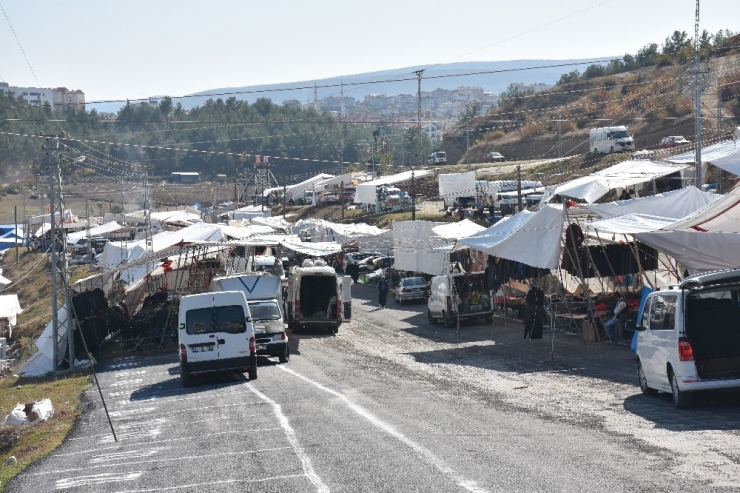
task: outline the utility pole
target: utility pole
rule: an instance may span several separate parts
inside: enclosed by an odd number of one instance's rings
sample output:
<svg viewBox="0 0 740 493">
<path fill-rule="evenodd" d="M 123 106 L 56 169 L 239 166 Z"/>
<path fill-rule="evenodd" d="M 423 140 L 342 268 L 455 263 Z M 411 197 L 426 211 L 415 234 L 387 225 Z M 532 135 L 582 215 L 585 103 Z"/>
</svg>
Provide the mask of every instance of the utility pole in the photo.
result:
<svg viewBox="0 0 740 493">
<path fill-rule="evenodd" d="M 424 162 L 422 151 L 421 126 L 421 81 L 424 69 L 413 72 L 416 74 L 418 82 L 417 91 L 417 141 L 419 157 L 419 164 L 423 166 Z"/>
<path fill-rule="evenodd" d="M 523 210 L 522 192 L 521 177 L 521 165 L 517 165 L 517 191 L 518 207 L 518 211 L 516 212 L 519 212 Z"/>
<path fill-rule="evenodd" d="M 467 166 L 467 170 L 470 171 L 470 165 L 468 157 L 469 143 L 469 129 L 466 128 L 466 147 L 465 158 Z"/>
<path fill-rule="evenodd" d="M 699 33 L 700 11 L 700 0 L 696 0 L 695 25 L 694 50 L 695 52 L 694 71 L 695 78 L 694 82 L 695 102 L 695 164 L 696 168 L 695 173 L 695 186 L 701 190 L 703 183 L 701 152 L 701 89 L 700 70 Z"/>
<path fill-rule="evenodd" d="M 151 228 L 152 230 L 151 219 L 151 207 L 149 190 L 148 183 L 148 170 L 145 169 L 144 180 L 145 201 L 144 208 L 146 216 L 146 234 L 145 232 L 146 247 L 147 255 L 153 251 L 152 241 L 151 237 L 152 235 Z"/>
<path fill-rule="evenodd" d="M 88 186 L 88 182 L 87 177 L 84 182 L 85 199 L 86 215 L 86 236 L 89 240 L 90 234 L 90 218 L 89 203 Z"/>
<path fill-rule="evenodd" d="M 48 175 L 50 202 L 51 244 L 52 297 L 53 361 L 53 370 L 58 372 L 59 366 L 58 346 L 60 329 L 63 325 L 66 329 L 68 357 L 67 361 L 70 369 L 73 365 L 75 352 L 74 347 L 74 324 L 72 320 L 73 315 L 68 286 L 69 282 L 66 253 L 66 236 L 64 230 L 64 205 L 61 184 L 61 168 L 63 157 L 60 150 L 59 137 L 53 137 L 54 152 L 48 153 L 56 162 L 56 169 L 48 167 Z M 60 291 L 58 284 L 60 278 L 66 313 L 66 320 L 61 325 L 58 314 L 58 295 Z M 62 231 L 57 242 L 57 233 L 56 220 L 58 212 Z M 55 189 L 55 183 L 59 191 L 58 198 Z M 47 142 L 53 139 L 48 137 Z"/>
<path fill-rule="evenodd" d="M 286 200 L 287 190 L 287 186 L 284 182 L 283 189 L 283 217 L 284 221 L 286 217 Z"/>
<path fill-rule="evenodd" d="M 722 118 L 721 91 L 721 78 L 718 73 L 717 82 L 717 133 L 718 141 L 722 136 L 722 126 L 721 122 Z M 718 193 L 722 193 L 723 170 L 721 168 L 717 168 L 718 174 L 717 185 L 718 189 Z"/>
<path fill-rule="evenodd" d="M 345 213 L 345 207 L 344 188 L 344 184 L 343 179 L 340 183 L 340 192 L 341 212 L 341 217 L 342 221 L 344 221 Z"/>
<path fill-rule="evenodd" d="M 416 197 L 415 188 L 415 182 L 414 171 L 412 167 L 411 170 L 411 188 L 412 192 L 411 196 L 412 202 L 412 206 L 411 217 L 412 221 L 415 221 L 415 195 Z"/>
<path fill-rule="evenodd" d="M 558 124 L 558 158 L 562 160 L 562 115 L 559 115 Z"/>
<path fill-rule="evenodd" d="M 319 107 L 317 91 L 317 85 L 315 80 L 314 82 L 314 108 L 317 112 L 319 111 Z"/>
</svg>

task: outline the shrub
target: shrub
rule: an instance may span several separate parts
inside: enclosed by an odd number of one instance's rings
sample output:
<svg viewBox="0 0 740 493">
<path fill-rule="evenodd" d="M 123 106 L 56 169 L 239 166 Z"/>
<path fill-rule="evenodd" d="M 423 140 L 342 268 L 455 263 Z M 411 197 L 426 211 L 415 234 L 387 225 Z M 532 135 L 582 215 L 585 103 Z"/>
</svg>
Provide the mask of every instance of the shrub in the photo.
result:
<svg viewBox="0 0 740 493">
<path fill-rule="evenodd" d="M 547 130 L 545 124 L 538 122 L 529 122 L 522 127 L 519 131 L 521 137 L 525 139 L 532 138 L 545 134 Z"/>
<path fill-rule="evenodd" d="M 504 136 L 506 134 L 502 131 L 497 129 L 493 129 L 484 134 L 484 140 L 493 140 L 498 139 Z"/>
</svg>

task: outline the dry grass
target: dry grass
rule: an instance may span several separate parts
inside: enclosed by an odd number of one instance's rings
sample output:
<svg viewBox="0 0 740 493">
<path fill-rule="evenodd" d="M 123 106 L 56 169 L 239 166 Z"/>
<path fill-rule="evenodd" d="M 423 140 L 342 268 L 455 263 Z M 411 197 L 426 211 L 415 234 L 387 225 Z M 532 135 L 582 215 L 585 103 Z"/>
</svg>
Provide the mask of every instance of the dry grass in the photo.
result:
<svg viewBox="0 0 740 493">
<path fill-rule="evenodd" d="M 4 417 L 19 403 L 26 403 L 46 398 L 50 399 L 54 408 L 54 416 L 45 422 L 34 425 L 19 427 L 2 427 L 4 431 L 8 429 L 20 436 L 6 453 L 0 454 L 0 464 L 4 464 L 8 457 L 15 456 L 18 461 L 13 465 L 0 465 L 0 492 L 4 491 L 4 487 L 10 479 L 21 472 L 35 461 L 43 458 L 59 446 L 72 428 L 76 419 L 81 413 L 80 398 L 82 393 L 89 385 L 88 371 L 77 371 L 62 375 L 41 379 L 23 379 L 16 377 L 7 377 L 0 380 L 0 412 Z"/>
</svg>

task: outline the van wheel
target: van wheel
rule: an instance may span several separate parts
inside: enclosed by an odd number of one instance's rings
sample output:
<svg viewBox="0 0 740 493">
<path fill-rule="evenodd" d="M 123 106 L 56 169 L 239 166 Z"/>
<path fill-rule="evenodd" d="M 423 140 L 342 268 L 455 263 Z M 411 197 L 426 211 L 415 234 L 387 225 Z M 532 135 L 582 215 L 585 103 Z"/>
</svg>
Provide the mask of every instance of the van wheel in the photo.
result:
<svg viewBox="0 0 740 493">
<path fill-rule="evenodd" d="M 330 326 L 327 326 L 327 332 L 330 334 L 334 333 L 334 327 Z"/>
<path fill-rule="evenodd" d="M 614 147 L 612 146 L 611 145 L 609 153 L 612 154 L 610 153 L 614 153 Z"/>
<path fill-rule="evenodd" d="M 678 386 L 677 378 L 671 368 L 669 371 L 669 376 L 674 405 L 679 409 L 685 409 L 690 408 L 693 404 L 693 394 L 686 392 L 680 390 Z"/>
<path fill-rule="evenodd" d="M 646 395 L 653 395 L 657 394 L 657 390 L 649 387 L 644 371 L 639 358 L 636 358 L 636 367 L 638 379 L 640 387 L 642 393 Z"/>
<path fill-rule="evenodd" d="M 183 387 L 190 387 L 192 383 L 192 376 L 186 373 L 182 373 L 181 375 L 182 383 Z"/>
<path fill-rule="evenodd" d="M 286 345 L 286 348 L 284 354 L 280 355 L 279 358 L 279 362 L 283 364 L 288 363 L 290 356 L 289 346 Z"/>
<path fill-rule="evenodd" d="M 251 382 L 252 381 L 257 379 L 257 368 L 253 366 L 254 367 L 250 367 L 248 373 L 248 378 Z"/>
<path fill-rule="evenodd" d="M 430 324 L 435 324 L 437 323 L 437 319 L 433 317 L 431 312 L 429 309 L 427 312 L 427 317 Z"/>
</svg>

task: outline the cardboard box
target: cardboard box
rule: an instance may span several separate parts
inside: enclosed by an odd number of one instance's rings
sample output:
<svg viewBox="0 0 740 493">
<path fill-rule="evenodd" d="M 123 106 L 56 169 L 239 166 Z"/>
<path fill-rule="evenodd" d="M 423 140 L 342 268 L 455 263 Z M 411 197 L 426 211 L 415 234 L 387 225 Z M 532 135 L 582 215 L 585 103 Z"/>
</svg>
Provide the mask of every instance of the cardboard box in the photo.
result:
<svg viewBox="0 0 740 493">
<path fill-rule="evenodd" d="M 599 327 L 598 339 L 594 328 L 594 324 L 592 322 L 584 321 L 582 324 L 582 330 L 584 341 L 589 342 L 597 342 L 606 339 L 606 333 L 604 329 Z"/>
</svg>

